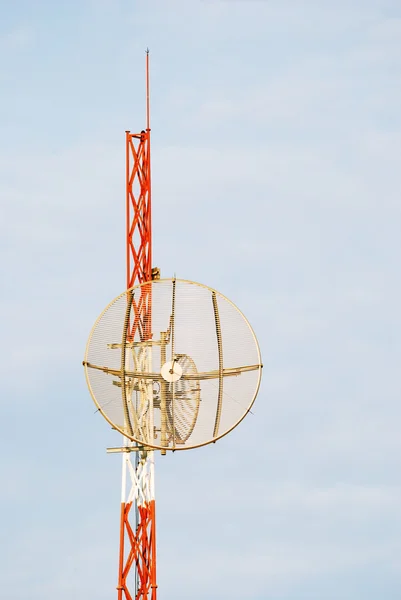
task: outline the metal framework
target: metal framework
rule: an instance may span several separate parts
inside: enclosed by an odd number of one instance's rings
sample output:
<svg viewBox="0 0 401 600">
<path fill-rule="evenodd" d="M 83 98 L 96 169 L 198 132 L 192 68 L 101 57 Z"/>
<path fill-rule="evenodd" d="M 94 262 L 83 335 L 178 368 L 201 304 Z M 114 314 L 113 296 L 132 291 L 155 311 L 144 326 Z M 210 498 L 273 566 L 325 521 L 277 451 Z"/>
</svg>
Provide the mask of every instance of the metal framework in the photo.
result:
<svg viewBox="0 0 401 600">
<path fill-rule="evenodd" d="M 133 444 L 125 438 L 122 459 L 122 481 L 119 566 L 118 583 L 118 600 L 157 600 L 156 570 L 156 545 L 154 479 L 154 451 Z M 152 275 L 157 277 L 157 270 L 152 271 L 150 138 L 149 81 L 149 50 L 146 54 L 146 129 L 137 134 L 126 132 L 126 244 L 127 290 L 135 285 L 152 280 Z M 133 338 L 138 331 L 142 341 L 150 340 L 151 336 L 151 292 L 144 286 L 140 297 L 135 306 L 135 320 L 130 326 L 129 337 Z"/>
</svg>

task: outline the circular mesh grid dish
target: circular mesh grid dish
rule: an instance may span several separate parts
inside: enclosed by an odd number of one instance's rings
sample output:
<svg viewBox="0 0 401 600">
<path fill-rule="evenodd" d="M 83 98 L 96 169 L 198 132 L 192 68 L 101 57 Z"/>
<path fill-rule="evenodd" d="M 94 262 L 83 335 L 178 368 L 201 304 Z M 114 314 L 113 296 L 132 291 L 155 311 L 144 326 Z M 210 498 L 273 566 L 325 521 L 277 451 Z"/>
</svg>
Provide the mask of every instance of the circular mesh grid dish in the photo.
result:
<svg viewBox="0 0 401 600">
<path fill-rule="evenodd" d="M 249 412 L 259 389 L 262 367 L 259 347 L 254 332 L 245 317 L 233 303 L 215 290 L 194 282 L 175 279 L 160 279 L 134 287 L 114 299 L 98 318 L 90 334 L 83 363 L 90 392 L 98 409 L 110 424 L 128 438 L 142 446 L 168 450 L 180 450 L 198 447 L 215 441 L 231 431 Z"/>
</svg>

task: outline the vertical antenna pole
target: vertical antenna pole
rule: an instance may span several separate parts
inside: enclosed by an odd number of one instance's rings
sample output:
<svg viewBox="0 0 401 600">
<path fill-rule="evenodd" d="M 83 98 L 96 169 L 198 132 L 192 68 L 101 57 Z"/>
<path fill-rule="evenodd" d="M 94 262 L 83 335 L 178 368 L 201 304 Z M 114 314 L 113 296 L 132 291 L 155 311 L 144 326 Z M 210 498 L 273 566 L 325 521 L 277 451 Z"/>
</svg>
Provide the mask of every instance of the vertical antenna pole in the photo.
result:
<svg viewBox="0 0 401 600">
<path fill-rule="evenodd" d="M 146 52 L 146 115 L 147 131 L 151 130 L 150 129 L 150 96 L 149 75 L 149 49 L 147 49 Z"/>
<path fill-rule="evenodd" d="M 129 450 L 134 446 L 126 440 L 127 451 L 123 454 L 122 495 L 121 508 L 118 589 L 118 600 L 157 600 L 156 566 L 155 498 L 154 493 L 154 451 L 140 450 L 137 445 L 134 452 Z M 152 281 L 151 189 L 150 154 L 150 105 L 149 82 L 149 49 L 146 53 L 146 130 L 133 134 L 126 130 L 126 242 L 127 288 Z M 128 335 L 131 340 L 135 338 L 143 342 L 151 339 L 151 286 L 144 285 L 136 300 L 135 321 L 131 322 Z M 129 477 L 131 485 L 127 486 Z"/>
</svg>

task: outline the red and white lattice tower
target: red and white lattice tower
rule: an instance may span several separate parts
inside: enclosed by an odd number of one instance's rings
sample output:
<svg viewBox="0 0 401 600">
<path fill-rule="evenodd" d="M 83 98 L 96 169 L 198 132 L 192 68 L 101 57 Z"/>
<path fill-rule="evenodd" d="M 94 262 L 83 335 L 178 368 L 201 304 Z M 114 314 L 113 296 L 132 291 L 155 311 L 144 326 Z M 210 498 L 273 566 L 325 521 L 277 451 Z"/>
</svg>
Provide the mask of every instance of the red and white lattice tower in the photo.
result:
<svg viewBox="0 0 401 600">
<path fill-rule="evenodd" d="M 125 450 L 122 455 L 122 479 L 118 592 L 118 600 L 157 600 L 156 569 L 155 501 L 154 486 L 154 450 L 140 450 L 137 445 L 124 437 Z M 146 130 L 134 134 L 126 131 L 126 239 L 127 289 L 152 280 L 151 184 L 150 149 L 149 63 L 149 50 L 146 54 Z M 151 294 L 146 292 L 146 286 L 138 303 L 137 319 L 131 326 L 130 334 L 132 339 L 138 329 L 141 337 L 145 342 L 151 335 Z"/>
<path fill-rule="evenodd" d="M 149 77 L 149 52 L 146 56 L 146 129 L 138 133 L 126 132 L 126 241 L 127 278 L 126 291 L 111 302 L 96 320 L 89 337 L 83 363 L 89 391 L 100 413 L 114 429 L 123 435 L 123 446 L 107 450 L 122 453 L 122 481 L 118 591 L 118 600 L 157 600 L 154 471 L 154 451 L 159 450 L 162 454 L 201 447 L 215 442 L 232 431 L 250 411 L 259 389 L 262 369 L 260 350 L 253 329 L 241 311 L 228 298 L 211 288 L 193 281 L 177 279 L 160 279 L 159 269 L 152 267 Z"/>
</svg>

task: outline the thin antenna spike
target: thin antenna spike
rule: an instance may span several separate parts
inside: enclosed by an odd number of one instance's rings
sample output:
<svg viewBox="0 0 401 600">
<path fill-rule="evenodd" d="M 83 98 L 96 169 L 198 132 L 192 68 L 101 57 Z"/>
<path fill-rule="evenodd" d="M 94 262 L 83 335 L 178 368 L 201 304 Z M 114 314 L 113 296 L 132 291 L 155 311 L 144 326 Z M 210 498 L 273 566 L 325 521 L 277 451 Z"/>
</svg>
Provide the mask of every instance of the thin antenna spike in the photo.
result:
<svg viewBox="0 0 401 600">
<path fill-rule="evenodd" d="M 150 129 L 150 98 L 149 77 L 149 48 L 147 48 L 146 51 L 146 113 L 147 131 L 151 130 Z"/>
</svg>

